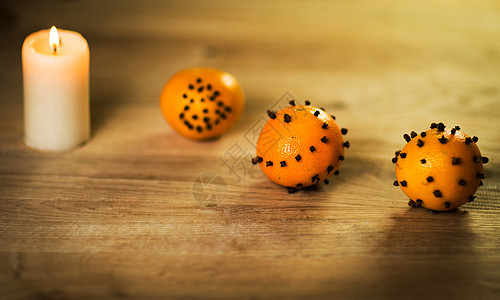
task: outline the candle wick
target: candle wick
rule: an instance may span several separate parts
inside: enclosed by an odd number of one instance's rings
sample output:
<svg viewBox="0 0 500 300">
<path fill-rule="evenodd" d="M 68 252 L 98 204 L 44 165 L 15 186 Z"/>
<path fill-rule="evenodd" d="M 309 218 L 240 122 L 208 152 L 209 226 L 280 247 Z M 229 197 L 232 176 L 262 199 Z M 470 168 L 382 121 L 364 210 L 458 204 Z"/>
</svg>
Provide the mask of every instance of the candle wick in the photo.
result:
<svg viewBox="0 0 500 300">
<path fill-rule="evenodd" d="M 59 37 L 58 44 L 54 44 L 53 47 L 53 54 L 56 54 L 57 52 L 58 47 L 61 45 L 61 40 Z"/>
</svg>

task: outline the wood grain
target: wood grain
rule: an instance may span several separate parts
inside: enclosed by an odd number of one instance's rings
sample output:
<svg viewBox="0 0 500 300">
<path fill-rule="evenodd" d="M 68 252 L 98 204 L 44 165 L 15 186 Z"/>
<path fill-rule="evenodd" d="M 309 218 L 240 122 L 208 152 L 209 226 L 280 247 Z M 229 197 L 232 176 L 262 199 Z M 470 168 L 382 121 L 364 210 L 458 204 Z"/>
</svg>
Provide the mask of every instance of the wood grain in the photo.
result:
<svg viewBox="0 0 500 300">
<path fill-rule="evenodd" d="M 498 137 L 500 130 L 500 5 L 494 1 L 444 1 L 422 2 L 370 1 L 209 1 L 89 1 L 5 1 L 0 4 L 0 127 L 0 293 L 4 299 L 129 298 L 215 299 L 408 298 L 497 299 L 500 295 L 500 145 Z M 82 32 L 91 48 L 91 96 L 92 138 L 84 147 L 68 153 L 48 154 L 28 149 L 23 142 L 21 44 L 28 33 L 54 25 Z M 338 123 L 348 128 L 351 145 L 340 173 L 331 183 L 292 194 L 268 181 L 246 158 L 254 154 L 255 135 L 266 109 L 286 103 L 287 98 L 308 99 L 337 116 Z M 434 214 L 422 209 L 409 209 L 405 195 L 391 184 L 395 175 L 390 159 L 404 144 L 402 133 L 422 130 L 435 120 L 462 127 L 465 132 L 479 136 L 481 152 L 491 159 L 485 170 L 485 186 L 478 191 L 477 200 L 454 212 Z M 163 120 L 157 103 L 163 84 L 179 69 L 208 64 L 231 72 L 240 80 L 248 100 L 244 115 L 234 129 L 216 141 L 201 143 L 190 141 L 176 134 Z M 197 178 L 217 173 L 224 182 L 215 206 L 202 205 L 194 193 Z M 242 154 L 241 162 L 228 154 L 237 147 Z"/>
</svg>

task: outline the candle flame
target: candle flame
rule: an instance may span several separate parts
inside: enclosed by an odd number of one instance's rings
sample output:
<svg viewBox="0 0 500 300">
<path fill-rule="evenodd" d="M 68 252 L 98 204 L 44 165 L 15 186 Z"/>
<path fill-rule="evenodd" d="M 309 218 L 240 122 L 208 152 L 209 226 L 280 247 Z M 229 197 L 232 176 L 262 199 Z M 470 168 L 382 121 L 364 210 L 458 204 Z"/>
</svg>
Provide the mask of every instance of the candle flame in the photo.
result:
<svg viewBox="0 0 500 300">
<path fill-rule="evenodd" d="M 60 45 L 60 41 L 57 29 L 55 26 L 52 26 L 50 30 L 49 39 L 50 47 L 54 50 L 54 54 L 56 52 Z"/>
</svg>

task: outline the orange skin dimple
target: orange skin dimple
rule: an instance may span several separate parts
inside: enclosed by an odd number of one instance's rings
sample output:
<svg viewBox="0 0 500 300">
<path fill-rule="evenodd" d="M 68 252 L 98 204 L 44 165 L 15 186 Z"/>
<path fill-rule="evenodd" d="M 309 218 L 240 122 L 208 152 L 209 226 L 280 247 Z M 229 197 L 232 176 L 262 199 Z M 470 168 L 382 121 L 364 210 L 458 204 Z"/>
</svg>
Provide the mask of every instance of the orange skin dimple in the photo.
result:
<svg viewBox="0 0 500 300">
<path fill-rule="evenodd" d="M 194 68 L 183 70 L 174 75 L 164 86 L 160 99 L 160 108 L 167 122 L 179 133 L 194 140 L 203 140 L 215 138 L 226 132 L 235 124 L 242 114 L 245 102 L 243 91 L 236 79 L 230 73 L 211 68 Z"/>
<path fill-rule="evenodd" d="M 257 143 L 257 156 L 262 157 L 262 161 L 259 165 L 266 176 L 272 181 L 279 185 L 292 188 L 300 188 L 316 184 L 324 180 L 335 172 L 341 164 L 340 156 L 344 156 L 344 143 L 341 131 L 334 119 L 320 108 L 308 105 L 289 106 L 276 113 L 276 119 L 269 119 L 263 128 Z M 290 117 L 290 123 L 285 122 L 285 113 Z M 280 166 L 284 160 L 286 166 Z M 312 153 L 310 146 L 315 147 Z M 272 166 L 268 166 L 268 162 L 272 162 Z M 326 124 L 328 128 L 321 128 Z M 315 117 L 315 112 L 320 112 Z M 312 178 L 317 175 L 316 180 Z M 301 157 L 297 160 L 299 154 Z"/>
<path fill-rule="evenodd" d="M 474 157 L 482 156 L 475 142 L 465 143 L 466 138 L 471 138 L 457 129 L 453 135 L 450 129 L 439 131 L 435 128 L 427 131 L 425 137 L 418 135 L 410 140 L 401 151 L 396 164 L 396 177 L 400 187 L 407 196 L 414 201 L 421 200 L 421 206 L 437 211 L 452 210 L 468 202 L 470 196 L 474 195 L 480 184 L 481 179 L 477 175 L 483 173 L 483 162 L 475 161 Z M 439 191 L 442 197 L 436 197 L 435 191 Z M 423 141 L 423 147 L 418 147 L 419 140 Z M 438 140 L 443 138 L 447 138 L 444 144 Z M 401 181 L 406 181 L 407 186 L 402 186 Z M 400 157 L 402 153 L 406 154 L 405 158 Z M 423 158 L 426 163 L 421 163 Z"/>
</svg>

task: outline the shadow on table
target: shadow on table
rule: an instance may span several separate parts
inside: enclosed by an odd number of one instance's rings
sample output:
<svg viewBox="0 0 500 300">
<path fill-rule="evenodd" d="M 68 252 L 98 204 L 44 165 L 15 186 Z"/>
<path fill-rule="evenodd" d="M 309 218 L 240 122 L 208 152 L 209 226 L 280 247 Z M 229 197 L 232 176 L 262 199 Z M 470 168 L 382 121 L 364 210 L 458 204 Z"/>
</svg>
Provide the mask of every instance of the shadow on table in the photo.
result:
<svg viewBox="0 0 500 300">
<path fill-rule="evenodd" d="M 459 209 L 449 212 L 433 213 L 423 208 L 421 209 L 409 209 L 403 213 L 396 213 L 391 216 L 392 224 L 385 232 L 386 233 L 376 251 L 380 254 L 371 269 L 380 276 L 370 289 L 389 298 L 414 297 L 420 298 L 438 295 L 447 295 L 452 298 L 460 297 L 475 298 L 477 291 L 481 289 L 476 280 L 479 274 L 478 254 L 475 250 L 477 235 L 470 227 L 471 220 L 468 212 Z"/>
<path fill-rule="evenodd" d="M 122 105 L 124 101 L 128 101 L 129 96 L 124 84 L 117 85 L 112 82 L 102 82 L 95 83 L 91 80 L 90 87 L 90 103 L 91 129 L 92 135 L 96 135 L 114 116 L 118 107 Z"/>
</svg>

